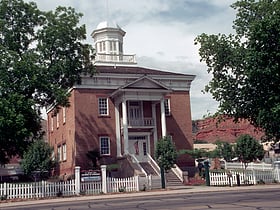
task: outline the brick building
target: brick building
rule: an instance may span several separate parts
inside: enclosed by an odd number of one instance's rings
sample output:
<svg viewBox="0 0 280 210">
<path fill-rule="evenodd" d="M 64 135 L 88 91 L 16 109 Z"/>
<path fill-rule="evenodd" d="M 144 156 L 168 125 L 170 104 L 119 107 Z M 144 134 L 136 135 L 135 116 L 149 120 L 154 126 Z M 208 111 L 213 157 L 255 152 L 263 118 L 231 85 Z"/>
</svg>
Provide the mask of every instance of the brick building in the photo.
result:
<svg viewBox="0 0 280 210">
<path fill-rule="evenodd" d="M 54 147 L 54 151 L 59 163 L 56 173 L 67 176 L 73 174 L 75 165 L 85 169 L 90 168 L 90 162 L 86 155 L 87 152 L 96 149 L 100 151 L 102 164 L 108 164 L 117 163 L 119 159 L 128 158 L 141 162 L 149 162 L 154 156 L 155 145 L 162 136 L 170 135 L 175 143 L 177 149 L 192 149 L 192 127 L 190 107 L 190 98 L 189 94 L 191 83 L 196 76 L 145 68 L 137 66 L 135 55 L 127 55 L 123 53 L 123 39 L 125 32 L 118 26 L 103 21 L 92 34 L 96 51 L 95 65 L 96 69 L 96 74 L 92 76 L 82 76 L 81 84 L 73 86 L 70 90 L 71 95 L 69 99 L 70 107 L 62 107 L 57 111 L 51 107 L 47 110 L 48 120 L 48 138 L 50 145 Z M 181 156 L 178 160 L 178 165 L 182 167 L 189 165 L 194 165 L 193 160 L 186 156 Z"/>
</svg>

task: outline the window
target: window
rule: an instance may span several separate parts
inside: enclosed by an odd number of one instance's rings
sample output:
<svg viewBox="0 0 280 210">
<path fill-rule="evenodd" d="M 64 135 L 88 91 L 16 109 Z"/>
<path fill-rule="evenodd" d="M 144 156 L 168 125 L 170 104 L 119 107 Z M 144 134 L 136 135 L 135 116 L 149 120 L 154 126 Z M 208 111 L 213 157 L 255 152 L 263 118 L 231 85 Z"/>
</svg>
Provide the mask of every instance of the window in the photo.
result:
<svg viewBox="0 0 280 210">
<path fill-rule="evenodd" d="M 143 142 L 143 153 L 146 157 L 147 153 L 147 146 L 146 142 Z"/>
<path fill-rule="evenodd" d="M 103 155 L 110 155 L 110 138 L 107 136 L 101 136 L 100 138 L 99 136 L 100 144 L 100 154 Z"/>
<path fill-rule="evenodd" d="M 63 124 L 67 123 L 66 122 L 66 107 L 63 107 L 62 110 L 63 114 L 62 112 L 63 116 Z"/>
<path fill-rule="evenodd" d="M 61 151 L 61 146 L 58 146 L 57 151 L 57 157 L 58 161 L 62 161 L 62 159 L 61 154 L 62 156 Z"/>
<path fill-rule="evenodd" d="M 105 41 L 101 42 L 102 46 L 102 52 L 105 52 L 106 50 L 105 45 Z"/>
<path fill-rule="evenodd" d="M 59 113 L 57 113 L 56 116 L 56 123 L 58 129 L 59 127 Z"/>
<path fill-rule="evenodd" d="M 110 50 L 111 52 L 115 52 L 116 50 L 116 42 L 114 41 L 110 41 Z"/>
<path fill-rule="evenodd" d="M 108 115 L 108 99 L 106 98 L 100 98 L 99 97 L 98 102 L 99 115 L 104 115 L 102 116 L 107 115 Z"/>
<path fill-rule="evenodd" d="M 66 156 L 67 152 L 67 149 L 66 144 L 63 144 L 62 147 L 62 160 L 65 161 L 66 161 L 66 160 L 67 154 Z"/>
<path fill-rule="evenodd" d="M 52 115 L 51 118 L 50 123 L 51 131 L 55 130 L 54 129 L 54 120 Z"/>
<path fill-rule="evenodd" d="M 170 99 L 165 99 L 164 102 L 165 114 L 166 116 L 170 116 Z"/>
</svg>

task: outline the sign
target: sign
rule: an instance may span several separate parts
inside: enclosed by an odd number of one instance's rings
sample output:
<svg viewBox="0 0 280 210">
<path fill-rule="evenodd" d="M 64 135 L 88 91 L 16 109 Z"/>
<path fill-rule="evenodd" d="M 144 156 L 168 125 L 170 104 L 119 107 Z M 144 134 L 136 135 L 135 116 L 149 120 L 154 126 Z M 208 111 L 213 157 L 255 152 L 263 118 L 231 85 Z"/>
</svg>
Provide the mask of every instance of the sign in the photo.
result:
<svg viewBox="0 0 280 210">
<path fill-rule="evenodd" d="M 82 182 L 97 181 L 101 181 L 101 174 L 100 170 L 82 170 L 81 173 L 81 180 Z"/>
</svg>

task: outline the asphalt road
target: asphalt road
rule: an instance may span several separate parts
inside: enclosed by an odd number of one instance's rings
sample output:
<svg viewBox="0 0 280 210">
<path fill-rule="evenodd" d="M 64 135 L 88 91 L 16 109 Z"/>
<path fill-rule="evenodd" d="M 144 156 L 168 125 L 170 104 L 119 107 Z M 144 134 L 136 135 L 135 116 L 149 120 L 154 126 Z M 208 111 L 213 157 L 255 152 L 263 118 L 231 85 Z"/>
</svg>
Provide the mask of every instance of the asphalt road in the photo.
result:
<svg viewBox="0 0 280 210">
<path fill-rule="evenodd" d="M 280 209 L 280 189 L 276 188 L 270 189 L 263 189 L 259 189 L 251 190 L 207 192 L 181 193 L 179 192 L 175 194 L 150 195 L 144 196 L 136 196 L 130 197 L 129 194 L 125 197 L 98 199 L 91 199 L 75 201 L 75 197 L 70 201 L 68 200 L 59 202 L 22 205 L 11 207 L 0 207 L 1 210 L 8 210 L 12 209 L 23 210 L 86 210 L 90 209 L 101 210 L 171 210 L 184 210 L 188 209 L 201 210 L 207 209 L 238 210 L 242 209 L 246 210 L 258 209 L 256 210 Z"/>
</svg>

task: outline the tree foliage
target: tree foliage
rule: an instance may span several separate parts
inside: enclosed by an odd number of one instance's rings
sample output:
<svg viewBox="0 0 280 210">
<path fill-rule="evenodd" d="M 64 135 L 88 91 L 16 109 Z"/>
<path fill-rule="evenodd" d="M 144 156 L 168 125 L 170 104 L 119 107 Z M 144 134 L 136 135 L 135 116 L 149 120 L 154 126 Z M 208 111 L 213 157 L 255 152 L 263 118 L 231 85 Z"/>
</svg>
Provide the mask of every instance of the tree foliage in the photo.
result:
<svg viewBox="0 0 280 210">
<path fill-rule="evenodd" d="M 155 157 L 159 166 L 166 171 L 170 170 L 174 165 L 176 161 L 177 157 L 177 153 L 175 145 L 172 141 L 170 137 L 171 136 L 166 136 L 164 137 L 158 141 L 157 142 L 155 154 Z"/>
<path fill-rule="evenodd" d="M 215 143 L 217 146 L 214 151 L 210 152 L 213 154 L 211 156 L 215 157 L 222 158 L 227 161 L 231 161 L 236 155 L 235 156 L 234 146 L 227 142 L 219 141 L 218 141 Z"/>
<path fill-rule="evenodd" d="M 264 150 L 262 145 L 258 143 L 259 142 L 249 135 L 242 135 L 237 139 L 235 151 L 237 156 L 242 163 L 244 163 L 246 169 L 248 164 L 249 163 L 255 161 L 259 159 L 260 160 L 263 158 L 264 154 Z"/>
<path fill-rule="evenodd" d="M 91 61 L 91 46 L 82 43 L 86 36 L 85 25 L 79 25 L 79 20 L 83 14 L 75 12 L 73 8 L 58 7 L 55 11 L 44 12 L 39 10 L 34 2 L 26 3 L 22 0 L 0 0 L 0 111 L 0 163 L 5 164 L 12 155 L 22 155 L 30 142 L 40 137 L 40 111 L 42 107 L 47 106 L 54 103 L 58 105 L 68 105 L 68 89 L 75 83 L 80 81 L 80 77 L 83 72 L 93 72 L 93 67 Z"/>
<path fill-rule="evenodd" d="M 24 153 L 23 155 L 23 159 L 21 163 L 21 165 L 23 169 L 25 174 L 30 176 L 31 175 L 36 172 L 36 176 L 38 173 L 39 177 L 42 177 L 46 175 L 46 174 L 49 175 L 50 170 L 54 167 L 55 163 L 51 156 L 52 156 L 52 149 L 47 143 L 42 140 L 38 140 L 38 141 L 33 142 Z"/>
<path fill-rule="evenodd" d="M 274 138 L 275 140 L 280 139 L 280 71 L 279 67 L 280 53 L 280 1 L 276 0 L 239 0 L 231 6 L 238 12 L 233 27 L 237 33 L 226 35 L 222 34 L 214 35 L 201 34 L 196 38 L 195 43 L 200 45 L 199 53 L 202 61 L 206 62 L 208 69 L 208 73 L 213 73 L 213 78 L 205 88 L 206 91 L 211 93 L 214 99 L 219 102 L 219 112 L 233 117 L 237 120 L 241 118 L 247 119 L 254 125 L 261 128 L 266 132 L 267 136 Z"/>
</svg>

